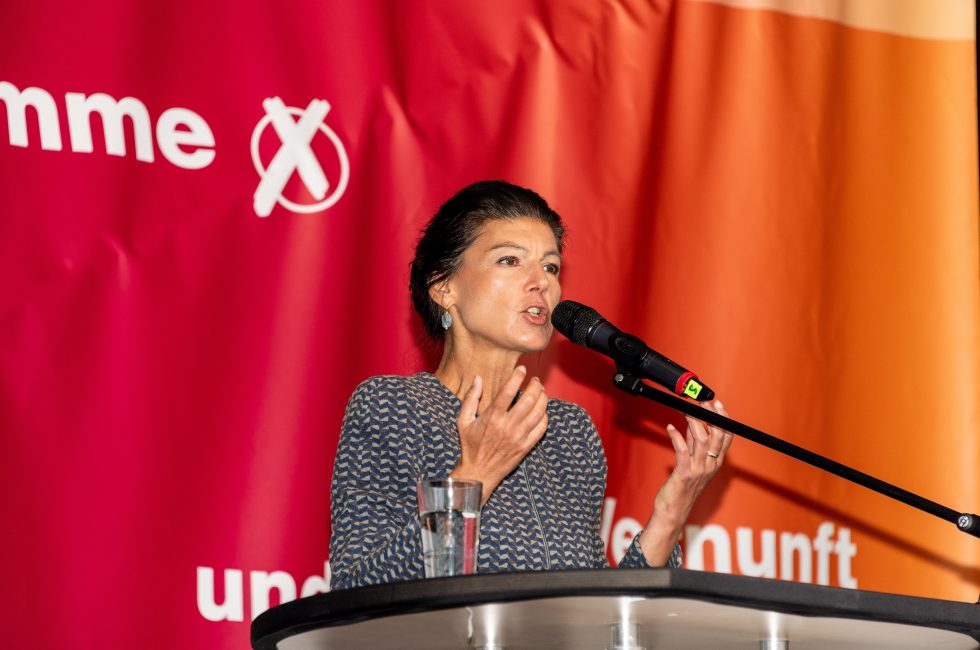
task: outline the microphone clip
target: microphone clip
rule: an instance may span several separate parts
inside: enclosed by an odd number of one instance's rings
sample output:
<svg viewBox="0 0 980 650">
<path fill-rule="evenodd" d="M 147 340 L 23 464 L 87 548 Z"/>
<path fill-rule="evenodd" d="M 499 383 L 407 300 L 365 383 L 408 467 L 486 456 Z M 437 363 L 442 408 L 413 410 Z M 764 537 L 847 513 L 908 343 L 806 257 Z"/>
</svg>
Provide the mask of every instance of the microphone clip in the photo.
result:
<svg viewBox="0 0 980 650">
<path fill-rule="evenodd" d="M 613 384 L 619 389 L 631 395 L 638 396 L 642 394 L 643 390 L 646 386 L 640 378 L 630 374 L 630 371 L 617 364 L 617 368 L 616 373 L 613 377 Z"/>
</svg>

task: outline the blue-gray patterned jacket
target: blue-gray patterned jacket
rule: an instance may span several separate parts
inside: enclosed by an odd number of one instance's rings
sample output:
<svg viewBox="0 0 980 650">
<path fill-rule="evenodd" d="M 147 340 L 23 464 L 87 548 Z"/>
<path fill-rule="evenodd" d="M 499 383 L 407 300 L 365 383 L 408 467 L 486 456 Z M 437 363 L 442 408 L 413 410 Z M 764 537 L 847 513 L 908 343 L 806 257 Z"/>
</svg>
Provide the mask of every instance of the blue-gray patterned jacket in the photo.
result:
<svg viewBox="0 0 980 650">
<path fill-rule="evenodd" d="M 419 477 L 444 477 L 456 467 L 460 452 L 456 420 L 462 402 L 432 374 L 420 373 L 410 376 L 375 376 L 361 383 L 348 403 L 334 467 L 331 500 L 332 533 L 330 542 L 331 588 L 338 589 L 424 577 L 416 487 Z M 608 567 L 599 529 L 606 477 L 606 462 L 600 439 L 590 418 L 580 406 L 552 398 L 548 404 L 549 425 L 543 439 L 498 487 L 481 510 L 480 539 L 477 569 L 480 573 Z M 648 567 L 636 537 L 619 567 Z M 680 549 L 676 546 L 667 566 L 680 567 Z"/>
</svg>

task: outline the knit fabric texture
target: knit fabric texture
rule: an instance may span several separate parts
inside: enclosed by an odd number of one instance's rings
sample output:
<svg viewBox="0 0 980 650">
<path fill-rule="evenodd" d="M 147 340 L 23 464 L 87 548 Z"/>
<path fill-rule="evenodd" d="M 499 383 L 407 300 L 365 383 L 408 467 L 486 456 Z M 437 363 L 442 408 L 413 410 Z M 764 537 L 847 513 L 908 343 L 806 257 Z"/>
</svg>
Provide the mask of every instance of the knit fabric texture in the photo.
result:
<svg viewBox="0 0 980 650">
<path fill-rule="evenodd" d="M 354 392 L 347 407 L 335 461 L 331 495 L 331 589 L 339 589 L 425 577 L 416 487 L 420 478 L 445 478 L 455 467 L 461 454 L 456 422 L 462 401 L 429 372 L 406 376 L 377 376 L 364 381 Z M 548 399 L 548 427 L 544 437 L 495 490 L 481 511 L 477 573 L 608 567 L 607 558 L 599 531 L 607 468 L 601 441 L 589 416 L 580 406 L 557 399 Z M 636 536 L 619 567 L 648 567 Z M 668 562 L 669 567 L 681 567 L 680 547 L 676 545 Z"/>
</svg>

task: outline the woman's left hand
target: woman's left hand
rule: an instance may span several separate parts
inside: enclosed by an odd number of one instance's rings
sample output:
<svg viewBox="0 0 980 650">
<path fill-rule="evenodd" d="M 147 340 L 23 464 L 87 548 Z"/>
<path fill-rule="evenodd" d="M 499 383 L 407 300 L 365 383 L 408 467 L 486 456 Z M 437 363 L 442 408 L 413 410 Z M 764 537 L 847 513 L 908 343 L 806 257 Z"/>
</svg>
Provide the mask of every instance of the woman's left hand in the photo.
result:
<svg viewBox="0 0 980 650">
<path fill-rule="evenodd" d="M 678 524 L 683 524 L 697 498 L 721 467 L 734 438 L 732 434 L 686 415 L 688 426 L 685 437 L 672 425 L 668 425 L 667 431 L 675 451 L 676 465 L 670 476 L 658 493 L 655 503 L 655 512 L 660 510 L 666 515 L 675 515 Z M 727 412 L 721 402 L 703 402 L 702 407 L 727 417 Z"/>
<path fill-rule="evenodd" d="M 649 563 L 653 565 L 663 565 L 672 552 L 694 503 L 722 465 L 733 440 L 733 435 L 723 430 L 687 416 L 688 428 L 685 436 L 671 425 L 666 428 L 676 454 L 676 466 L 656 496 L 654 510 L 641 538 L 641 545 Z M 721 402 L 717 401 L 702 403 L 702 407 L 727 417 L 727 412 Z"/>
</svg>

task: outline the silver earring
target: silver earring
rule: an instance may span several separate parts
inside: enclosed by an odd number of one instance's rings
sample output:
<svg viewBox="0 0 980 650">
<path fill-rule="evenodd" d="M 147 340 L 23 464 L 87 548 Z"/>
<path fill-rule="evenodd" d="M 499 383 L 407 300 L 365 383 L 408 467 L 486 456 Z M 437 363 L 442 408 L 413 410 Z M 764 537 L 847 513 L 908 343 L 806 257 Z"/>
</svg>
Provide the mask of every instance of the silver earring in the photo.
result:
<svg viewBox="0 0 980 650">
<path fill-rule="evenodd" d="M 441 316 L 440 320 L 442 328 L 447 331 L 452 325 L 453 321 L 451 314 L 446 310 Z"/>
</svg>

